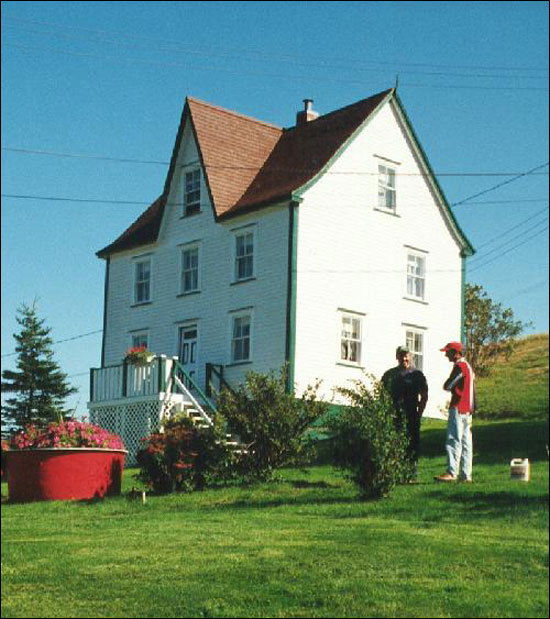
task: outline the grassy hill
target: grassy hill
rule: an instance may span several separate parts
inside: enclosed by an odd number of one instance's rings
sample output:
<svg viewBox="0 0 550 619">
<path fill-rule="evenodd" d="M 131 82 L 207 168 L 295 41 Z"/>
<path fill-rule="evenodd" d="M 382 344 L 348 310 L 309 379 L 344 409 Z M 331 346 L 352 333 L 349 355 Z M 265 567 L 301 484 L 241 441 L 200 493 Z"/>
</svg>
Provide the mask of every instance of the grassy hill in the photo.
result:
<svg viewBox="0 0 550 619">
<path fill-rule="evenodd" d="M 508 360 L 504 359 L 497 362 L 490 376 L 477 379 L 477 393 L 478 415 L 488 418 L 507 418 L 511 417 L 534 418 L 548 417 L 549 405 L 549 353 L 548 334 L 538 334 L 523 338 L 519 341 L 516 349 Z"/>
</svg>

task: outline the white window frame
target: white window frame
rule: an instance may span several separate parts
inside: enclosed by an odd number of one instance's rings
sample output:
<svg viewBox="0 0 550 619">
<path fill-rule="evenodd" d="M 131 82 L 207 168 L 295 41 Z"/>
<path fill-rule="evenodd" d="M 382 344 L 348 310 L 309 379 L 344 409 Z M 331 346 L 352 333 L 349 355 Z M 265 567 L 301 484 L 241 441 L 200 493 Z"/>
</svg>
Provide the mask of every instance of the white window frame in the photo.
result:
<svg viewBox="0 0 550 619">
<path fill-rule="evenodd" d="M 406 281 L 405 296 L 410 299 L 426 302 L 426 272 L 427 254 L 423 252 L 415 250 L 411 248 L 406 248 Z M 418 295 L 418 286 L 421 282 L 420 291 Z"/>
<path fill-rule="evenodd" d="M 257 247 L 257 236 L 255 226 L 248 226 L 234 231 L 233 248 L 233 259 L 232 263 L 233 273 L 233 283 L 247 281 L 256 277 Z M 252 236 L 252 251 L 238 256 L 238 249 L 239 239 L 245 238 L 249 236 Z M 239 276 L 239 270 L 240 263 L 245 260 L 251 264 L 251 268 L 243 276 Z M 245 253 L 248 248 L 245 240 Z"/>
<path fill-rule="evenodd" d="M 134 348 L 143 346 L 147 349 L 149 349 L 149 332 L 145 330 L 144 331 L 134 332 L 130 333 L 130 348 Z"/>
<path fill-rule="evenodd" d="M 395 214 L 397 210 L 397 189 L 396 184 L 397 171 L 394 163 L 377 161 L 378 169 L 377 194 L 377 208 Z M 390 204 L 388 207 L 388 196 L 393 196 L 390 200 Z"/>
<path fill-rule="evenodd" d="M 199 242 L 192 242 L 180 247 L 181 251 L 180 256 L 180 294 L 190 294 L 201 291 L 201 246 Z M 185 260 L 186 253 L 196 251 L 197 264 L 195 269 L 186 269 Z M 186 279 L 186 273 L 190 273 L 195 270 L 196 270 L 196 286 L 188 288 L 185 287 Z"/>
<path fill-rule="evenodd" d="M 152 284 L 153 262 L 151 256 L 145 256 L 141 257 L 136 257 L 133 262 L 133 305 L 139 305 L 149 303 L 152 299 Z M 138 271 L 140 267 L 140 265 L 148 264 L 148 277 L 146 278 L 138 279 L 139 275 Z M 146 292 L 147 290 L 146 298 L 140 298 L 140 292 L 139 294 L 140 287 L 147 285 Z"/>
<path fill-rule="evenodd" d="M 229 356 L 231 364 L 250 363 L 253 359 L 253 339 L 254 317 L 253 311 L 251 309 L 232 312 L 230 314 L 230 345 Z M 243 356 L 238 358 L 235 354 L 235 344 L 236 340 L 243 340 L 248 339 L 248 357 Z M 235 338 L 235 324 L 237 320 L 241 321 L 248 318 L 248 334 L 244 336 L 241 335 L 239 338 Z"/>
<path fill-rule="evenodd" d="M 339 346 L 338 363 L 358 366 L 362 366 L 363 346 L 363 315 L 345 310 L 339 310 Z M 353 331 L 353 321 L 357 322 L 359 333 Z M 355 346 L 355 355 L 354 352 L 354 344 Z M 345 324 L 349 324 L 350 328 Z"/>
<path fill-rule="evenodd" d="M 410 325 L 404 325 L 405 332 L 405 336 L 404 340 L 411 353 L 413 359 L 413 363 L 416 368 L 424 372 L 424 358 L 426 347 L 425 337 L 426 333 L 426 329 L 412 326 Z M 416 346 L 420 341 L 420 347 Z"/>
<path fill-rule="evenodd" d="M 183 216 L 187 217 L 201 213 L 202 176 L 200 167 L 194 167 L 183 170 Z"/>
</svg>

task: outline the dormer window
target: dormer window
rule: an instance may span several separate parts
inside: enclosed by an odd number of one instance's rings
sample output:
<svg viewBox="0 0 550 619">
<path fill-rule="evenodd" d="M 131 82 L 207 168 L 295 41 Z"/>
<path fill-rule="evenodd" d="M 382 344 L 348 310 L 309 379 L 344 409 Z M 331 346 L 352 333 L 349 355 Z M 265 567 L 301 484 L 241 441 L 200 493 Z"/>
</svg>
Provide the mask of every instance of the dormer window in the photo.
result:
<svg viewBox="0 0 550 619">
<path fill-rule="evenodd" d="M 201 200 L 200 189 L 201 178 L 200 169 L 196 169 L 185 173 L 184 188 L 184 216 L 190 216 L 199 213 Z"/>
</svg>

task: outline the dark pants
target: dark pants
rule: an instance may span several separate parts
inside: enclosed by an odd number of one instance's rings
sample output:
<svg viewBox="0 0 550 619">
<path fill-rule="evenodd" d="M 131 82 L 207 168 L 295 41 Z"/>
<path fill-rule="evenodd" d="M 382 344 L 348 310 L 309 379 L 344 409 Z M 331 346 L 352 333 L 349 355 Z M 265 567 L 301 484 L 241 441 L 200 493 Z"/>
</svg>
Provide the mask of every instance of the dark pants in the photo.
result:
<svg viewBox="0 0 550 619">
<path fill-rule="evenodd" d="M 420 441 L 420 426 L 421 418 L 416 410 L 404 411 L 402 410 L 397 413 L 398 425 L 403 428 L 403 423 L 405 419 L 406 421 L 407 432 L 409 441 L 407 449 L 407 453 L 412 462 L 416 465 L 419 457 Z"/>
</svg>

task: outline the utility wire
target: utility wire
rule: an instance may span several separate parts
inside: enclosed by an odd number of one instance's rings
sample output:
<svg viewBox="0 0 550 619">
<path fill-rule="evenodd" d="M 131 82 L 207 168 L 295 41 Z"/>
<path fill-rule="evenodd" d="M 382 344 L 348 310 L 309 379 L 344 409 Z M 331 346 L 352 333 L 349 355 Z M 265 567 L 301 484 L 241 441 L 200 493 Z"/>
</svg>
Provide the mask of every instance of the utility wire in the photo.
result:
<svg viewBox="0 0 550 619">
<path fill-rule="evenodd" d="M 145 160 L 126 158 L 121 158 L 99 155 L 54 152 L 54 151 L 28 149 L 24 148 L 1 147 L 2 151 L 24 154 L 32 154 L 72 158 L 99 160 L 115 162 L 161 165 L 170 165 L 168 161 Z M 494 172 L 447 172 L 433 173 L 437 177 L 487 177 L 510 176 L 520 177 L 528 173 L 498 171 Z M 263 166 L 212 165 L 210 165 L 203 166 L 207 169 L 222 170 L 240 170 L 253 171 L 260 170 Z M 344 171 L 324 172 L 324 175 L 342 175 L 379 176 L 379 171 L 359 171 L 350 170 Z M 279 167 L 270 169 L 277 172 L 301 171 L 305 173 L 309 172 L 313 173 L 318 172 L 320 168 L 295 168 Z M 403 173 L 396 170 L 395 177 L 431 177 L 432 173 L 418 172 Z M 546 176 L 550 173 L 539 172 L 536 176 L 541 175 Z"/>
<path fill-rule="evenodd" d="M 152 66 L 183 68 L 189 70 L 200 70 L 278 79 L 298 79 L 325 83 L 328 78 L 333 82 L 365 86 L 365 80 L 347 79 L 335 76 L 314 76 L 310 74 L 305 75 L 266 73 L 265 71 L 243 70 L 223 66 L 203 65 L 193 65 L 189 63 L 173 62 L 166 62 L 133 57 L 126 57 L 107 54 L 99 54 L 87 52 L 81 52 L 52 48 L 43 48 L 26 45 L 7 43 L 2 42 L 2 46 L 6 47 L 41 52 L 59 54 L 67 56 L 113 60 L 119 62 L 141 64 Z M 549 87 L 519 86 L 473 86 L 452 84 L 448 85 L 405 83 L 401 86 L 443 89 L 502 90 L 547 91 Z"/>
<path fill-rule="evenodd" d="M 106 204 L 143 205 L 149 206 L 153 202 L 135 201 L 109 200 L 78 198 L 69 198 L 45 196 L 12 194 L 2 194 L 0 196 L 6 198 L 20 199 L 41 200 L 63 202 L 97 203 Z"/>
<path fill-rule="evenodd" d="M 167 47 L 163 41 L 163 45 L 155 45 L 155 52 L 163 52 L 183 54 L 207 57 L 216 57 L 228 59 L 237 59 L 248 62 L 262 62 L 269 59 L 264 57 L 248 55 L 236 52 L 208 51 L 193 48 L 183 49 L 180 45 Z M 416 69 L 402 69 L 405 65 L 399 64 L 400 75 L 414 75 L 443 76 L 490 79 L 545 79 L 545 75 L 537 75 L 474 73 L 457 73 L 450 71 L 423 71 Z M 349 70 L 354 72 L 367 73 L 387 73 L 389 68 L 376 68 L 352 67 L 348 64 L 340 64 L 298 61 L 295 57 L 281 57 L 276 58 L 277 62 L 287 63 L 297 67 L 324 69 Z M 102 43 L 109 43 L 126 48 L 151 52 L 150 42 L 145 46 L 121 42 L 121 37 L 113 38 L 102 35 L 101 39 L 93 39 L 86 41 L 93 44 Z M 81 35 L 77 34 L 47 31 L 27 28 L 19 28 L 22 32 L 56 37 L 66 39 L 75 39 L 82 41 Z"/>
<path fill-rule="evenodd" d="M 53 342 L 53 344 L 58 344 L 76 340 L 103 332 L 103 329 L 98 330 L 82 334 L 72 337 L 60 340 Z M 10 353 L 1 355 L 1 358 L 3 358 L 17 355 L 17 352 Z"/>
<path fill-rule="evenodd" d="M 534 225 L 523 231 L 500 245 L 498 245 L 481 256 L 477 256 L 472 259 L 471 263 L 476 263 L 480 260 L 484 259 L 488 256 L 504 248 L 514 241 L 524 236 L 528 233 L 537 229 L 542 224 L 548 222 L 548 217 L 545 217 Z"/>
<path fill-rule="evenodd" d="M 491 263 L 499 259 L 503 256 L 520 247 L 524 245 L 547 230 L 548 230 L 549 226 L 545 227 L 538 232 L 522 242 L 510 248 L 506 251 L 499 255 L 494 257 L 486 262 L 481 264 L 475 265 L 469 272 L 475 271 L 486 266 Z"/>
<path fill-rule="evenodd" d="M 549 162 L 544 163 L 544 164 L 537 166 L 526 172 L 517 175 L 513 178 L 498 184 L 494 186 L 472 195 L 458 202 L 451 204 L 452 208 L 461 205 L 470 200 L 495 190 L 501 187 L 533 173 L 548 166 Z"/>
<path fill-rule="evenodd" d="M 491 244 L 497 240 L 507 235 L 511 232 L 516 230 L 523 225 L 537 217 L 543 213 L 547 213 L 548 209 L 545 207 L 535 213 L 529 217 L 521 221 L 505 231 L 482 244 L 477 246 L 478 251 L 483 248 Z"/>
<path fill-rule="evenodd" d="M 21 148 L 1 147 L 2 151 L 24 154 L 32 154 L 54 156 L 58 157 L 73 158 L 87 159 L 108 161 L 115 162 L 162 165 L 169 165 L 169 161 L 142 160 L 138 159 L 122 158 L 111 157 L 109 156 L 84 154 L 68 153 L 63 153 L 44 150 L 37 150 Z"/>
<path fill-rule="evenodd" d="M 200 46 L 184 44 L 179 40 L 169 40 L 165 38 L 138 36 L 119 31 L 94 29 L 64 24 L 55 23 L 4 15 L 2 19 L 17 22 L 45 26 L 49 28 L 60 28 L 66 31 L 78 31 L 102 37 L 116 37 L 115 41 L 126 40 L 153 42 L 158 45 L 167 43 L 177 45 L 176 49 L 186 53 L 199 53 L 212 52 L 226 54 L 235 54 L 241 57 L 247 54 L 266 59 L 296 62 L 296 54 L 279 54 L 269 53 L 264 50 L 245 48 L 230 48 L 218 46 Z M 332 62 L 336 61 L 344 63 L 347 67 L 351 63 L 364 67 L 366 65 L 392 67 L 424 67 L 459 70 L 508 71 L 516 72 L 521 71 L 548 72 L 548 67 L 520 67 L 473 65 L 447 65 L 430 63 L 413 63 L 400 61 L 393 63 L 387 61 L 375 61 L 362 59 L 338 58 L 332 56 L 327 58 Z M 325 63 L 320 63 L 321 67 L 326 66 Z M 175 51 L 172 47 L 170 51 Z M 320 60 L 320 56 L 315 57 Z"/>
<path fill-rule="evenodd" d="M 107 200 L 87 198 L 72 198 L 36 195 L 13 194 L 1 193 L 0 197 L 11 199 L 34 200 L 44 200 L 54 202 L 65 202 L 105 204 L 114 204 L 133 206 L 151 206 L 154 201 L 136 201 L 114 200 Z M 338 194 L 333 202 L 329 206 L 336 206 L 340 210 L 347 208 L 358 209 L 361 205 L 354 203 L 344 203 L 336 201 L 342 198 L 342 194 Z M 405 204 L 399 203 L 397 208 L 406 210 L 432 207 L 434 203 L 426 204 Z M 503 201 L 502 204 L 515 204 L 537 202 L 548 202 L 548 199 L 540 199 L 536 200 L 525 200 Z M 501 202 L 479 202 L 475 203 L 469 203 L 465 206 L 475 205 L 477 206 L 485 204 L 500 204 Z M 183 206 L 184 202 L 170 200 L 168 203 L 171 206 Z M 328 203 L 316 203 L 316 206 L 325 207 L 329 205 Z M 370 206 L 376 208 L 376 205 L 371 204 Z"/>
</svg>

